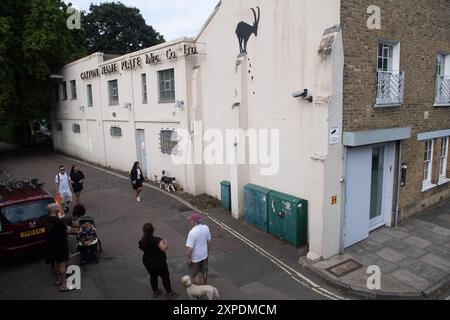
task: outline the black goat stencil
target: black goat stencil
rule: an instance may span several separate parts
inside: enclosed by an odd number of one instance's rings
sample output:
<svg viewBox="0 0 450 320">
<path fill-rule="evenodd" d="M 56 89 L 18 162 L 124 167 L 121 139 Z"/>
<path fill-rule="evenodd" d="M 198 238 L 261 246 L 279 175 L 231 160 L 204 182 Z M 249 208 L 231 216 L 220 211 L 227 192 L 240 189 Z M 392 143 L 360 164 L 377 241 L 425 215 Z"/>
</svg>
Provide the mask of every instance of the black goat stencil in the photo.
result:
<svg viewBox="0 0 450 320">
<path fill-rule="evenodd" d="M 260 9 L 261 8 L 257 7 L 257 14 L 255 10 L 256 9 L 251 8 L 252 11 L 254 16 L 254 21 L 253 25 L 251 25 L 243 21 L 238 24 L 236 30 L 236 34 L 239 42 L 240 52 L 241 54 L 245 53 L 246 55 L 247 51 L 247 45 L 250 38 L 252 34 L 254 34 L 256 38 L 258 34 L 258 29 L 260 18 Z"/>
</svg>

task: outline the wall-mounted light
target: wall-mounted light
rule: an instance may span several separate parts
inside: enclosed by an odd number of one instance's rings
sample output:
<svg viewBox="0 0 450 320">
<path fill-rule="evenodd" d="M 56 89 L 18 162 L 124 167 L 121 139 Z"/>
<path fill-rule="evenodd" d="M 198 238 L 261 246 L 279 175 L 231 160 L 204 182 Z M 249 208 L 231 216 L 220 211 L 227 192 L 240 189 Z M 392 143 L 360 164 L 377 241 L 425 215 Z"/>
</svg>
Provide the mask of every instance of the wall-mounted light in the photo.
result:
<svg viewBox="0 0 450 320">
<path fill-rule="evenodd" d="M 132 104 L 130 103 L 125 103 L 124 106 L 125 109 L 127 109 L 131 110 L 132 106 Z"/>
<path fill-rule="evenodd" d="M 297 98 L 303 98 L 303 100 L 311 102 L 313 102 L 313 97 L 309 95 L 309 90 L 307 89 L 302 90 L 304 91 L 297 91 L 292 93 L 292 97 Z"/>
<path fill-rule="evenodd" d="M 408 168 L 407 163 L 405 160 L 402 164 L 401 169 L 401 187 L 405 187 L 407 182 L 407 172 Z"/>
<path fill-rule="evenodd" d="M 84 106 L 80 106 L 80 111 L 84 111 L 83 112 L 85 111 L 85 107 Z"/>
<path fill-rule="evenodd" d="M 184 107 L 185 102 L 182 100 L 179 99 L 177 100 L 176 101 L 175 107 L 181 109 Z"/>
</svg>

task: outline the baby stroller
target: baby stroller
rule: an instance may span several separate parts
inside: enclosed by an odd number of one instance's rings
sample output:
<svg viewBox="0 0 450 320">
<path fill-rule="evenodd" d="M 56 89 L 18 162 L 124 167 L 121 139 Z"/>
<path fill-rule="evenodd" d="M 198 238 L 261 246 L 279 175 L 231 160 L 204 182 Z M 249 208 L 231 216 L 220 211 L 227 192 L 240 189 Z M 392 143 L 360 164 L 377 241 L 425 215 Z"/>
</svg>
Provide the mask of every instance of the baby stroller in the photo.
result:
<svg viewBox="0 0 450 320">
<path fill-rule="evenodd" d="M 98 238 L 95 226 L 95 219 L 91 217 L 86 216 L 81 218 L 79 222 L 80 228 L 80 233 L 77 238 L 77 249 L 80 254 L 80 266 L 83 266 L 88 263 L 94 262 L 99 263 L 99 253 L 102 252 L 102 247 L 100 239 Z"/>
</svg>

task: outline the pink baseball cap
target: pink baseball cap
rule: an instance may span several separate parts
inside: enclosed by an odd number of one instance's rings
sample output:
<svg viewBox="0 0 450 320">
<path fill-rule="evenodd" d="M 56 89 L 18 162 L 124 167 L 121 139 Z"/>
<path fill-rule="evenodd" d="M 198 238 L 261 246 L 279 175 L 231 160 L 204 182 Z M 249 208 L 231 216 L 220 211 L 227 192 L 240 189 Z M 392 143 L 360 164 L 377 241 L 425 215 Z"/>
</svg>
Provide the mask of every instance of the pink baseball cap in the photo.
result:
<svg viewBox="0 0 450 320">
<path fill-rule="evenodd" d="M 198 214 L 194 214 L 192 215 L 187 219 L 190 220 L 191 220 L 198 223 L 202 220 L 202 217 Z"/>
</svg>

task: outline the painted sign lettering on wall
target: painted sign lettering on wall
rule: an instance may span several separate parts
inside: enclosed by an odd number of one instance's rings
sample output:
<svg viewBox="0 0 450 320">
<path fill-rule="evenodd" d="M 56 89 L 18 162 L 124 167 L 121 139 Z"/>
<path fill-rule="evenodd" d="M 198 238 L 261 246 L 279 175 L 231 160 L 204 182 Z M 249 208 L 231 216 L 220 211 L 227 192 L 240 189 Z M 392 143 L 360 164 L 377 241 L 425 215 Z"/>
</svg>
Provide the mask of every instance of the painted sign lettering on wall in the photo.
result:
<svg viewBox="0 0 450 320">
<path fill-rule="evenodd" d="M 119 72 L 118 71 L 118 65 L 116 63 L 112 63 L 114 64 L 111 64 L 104 66 L 101 67 L 101 73 L 102 75 L 106 75 Z"/>
<path fill-rule="evenodd" d="M 184 56 L 187 56 L 194 55 L 198 54 L 198 50 L 197 47 L 193 46 L 184 45 L 183 48 Z"/>
<path fill-rule="evenodd" d="M 81 74 L 81 79 L 84 80 L 88 80 L 93 78 L 98 77 L 100 76 L 100 72 L 98 68 L 95 68 L 97 69 L 87 71 L 82 73 Z"/>
<path fill-rule="evenodd" d="M 245 53 L 246 55 L 247 51 L 247 45 L 250 38 L 253 33 L 257 38 L 260 18 L 260 9 L 261 8 L 257 7 L 258 14 L 252 7 L 251 11 L 252 10 L 254 17 L 254 21 L 253 25 L 251 25 L 243 21 L 238 24 L 236 29 L 236 33 L 238 40 L 241 54 Z"/>
<path fill-rule="evenodd" d="M 121 69 L 124 70 L 128 70 L 137 69 L 142 67 L 142 61 L 141 57 L 137 57 L 135 58 L 129 59 L 121 62 Z"/>
<path fill-rule="evenodd" d="M 159 54 L 150 53 L 152 54 L 146 54 L 146 64 L 157 64 L 161 62 L 161 59 Z"/>
<path fill-rule="evenodd" d="M 171 61 L 181 57 L 185 57 L 198 55 L 199 51 L 196 45 L 185 44 L 181 47 L 173 47 L 158 53 L 149 53 L 144 56 L 140 56 L 124 60 L 120 62 L 109 64 L 93 70 L 86 71 L 81 73 L 81 80 L 88 80 L 103 75 L 107 75 L 117 73 L 120 71 L 135 70 L 143 67 L 144 63 L 148 65 L 153 65 L 158 64 L 164 61 Z"/>
</svg>

